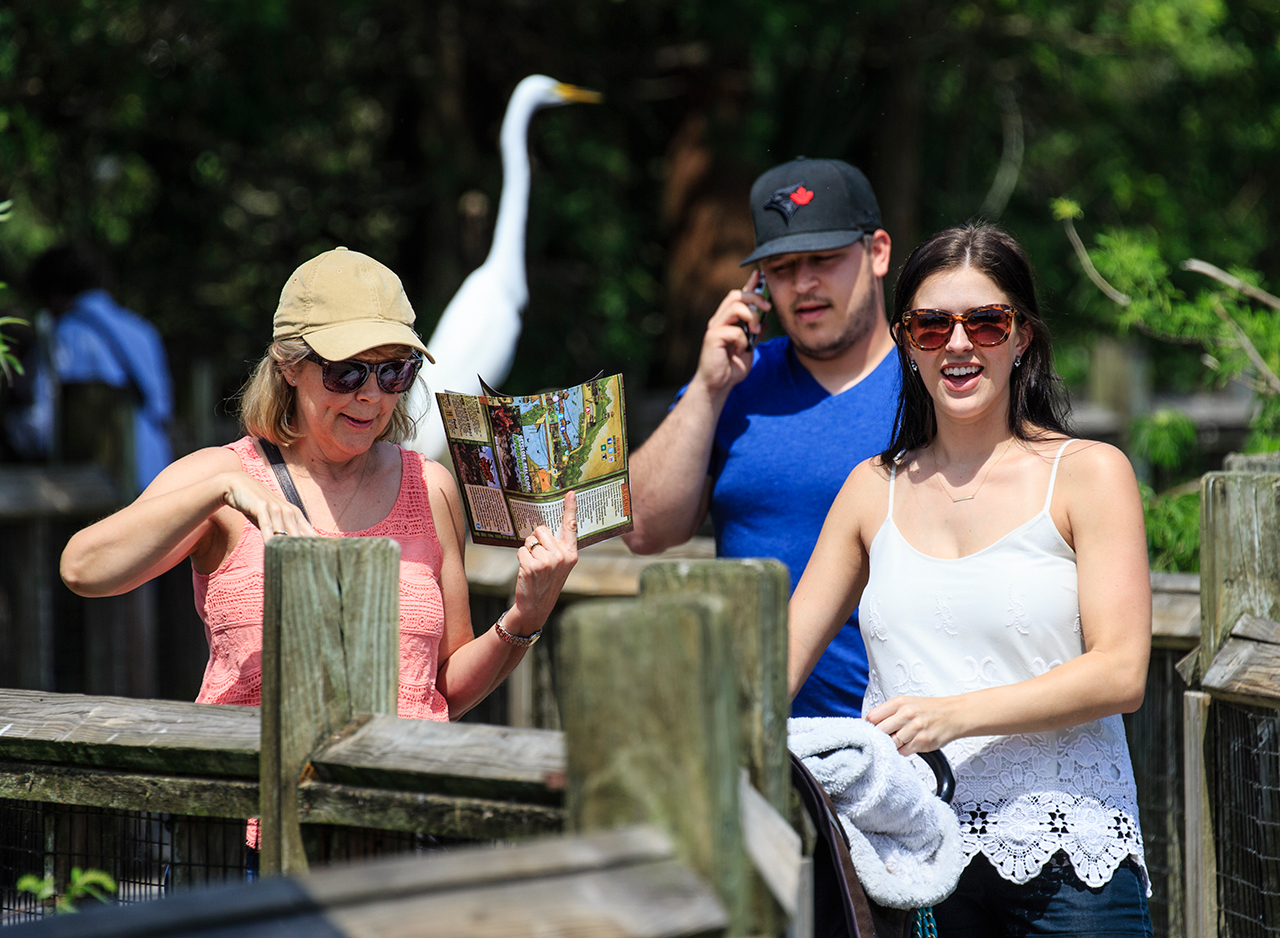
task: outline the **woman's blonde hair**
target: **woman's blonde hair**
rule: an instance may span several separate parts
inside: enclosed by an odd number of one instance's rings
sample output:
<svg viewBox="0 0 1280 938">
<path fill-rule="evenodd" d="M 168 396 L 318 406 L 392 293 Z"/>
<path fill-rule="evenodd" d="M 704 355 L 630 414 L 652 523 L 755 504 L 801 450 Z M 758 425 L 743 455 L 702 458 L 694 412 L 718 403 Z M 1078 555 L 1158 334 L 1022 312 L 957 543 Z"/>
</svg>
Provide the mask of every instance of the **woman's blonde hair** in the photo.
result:
<svg viewBox="0 0 1280 938">
<path fill-rule="evenodd" d="M 273 342 L 239 393 L 241 424 L 248 435 L 264 438 L 279 446 L 290 445 L 300 437 L 295 426 L 296 388 L 285 379 L 282 369 L 300 364 L 312 351 L 306 340 L 294 338 Z M 378 440 L 401 443 L 413 436 L 416 424 L 408 409 L 408 392 L 399 395 L 390 420 Z"/>
</svg>

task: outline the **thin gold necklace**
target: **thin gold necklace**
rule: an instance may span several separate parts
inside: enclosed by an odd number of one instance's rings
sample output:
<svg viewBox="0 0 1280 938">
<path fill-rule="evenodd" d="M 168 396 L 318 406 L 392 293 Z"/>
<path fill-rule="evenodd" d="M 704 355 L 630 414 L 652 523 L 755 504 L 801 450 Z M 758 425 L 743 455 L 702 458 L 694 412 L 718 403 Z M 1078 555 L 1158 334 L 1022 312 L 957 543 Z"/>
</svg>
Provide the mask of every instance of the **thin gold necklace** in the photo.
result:
<svg viewBox="0 0 1280 938">
<path fill-rule="evenodd" d="M 369 467 L 370 461 L 373 457 L 373 449 L 371 448 L 366 454 L 366 460 L 362 468 L 358 482 L 347 502 L 339 513 L 333 516 L 333 521 L 336 529 L 340 529 L 341 519 L 353 503 L 355 498 L 361 490 Z M 323 497 L 323 489 L 321 486 L 321 493 Z"/>
<path fill-rule="evenodd" d="M 335 516 L 334 521 L 336 527 L 340 529 L 341 523 L 341 519 L 349 509 L 363 486 L 370 462 L 375 457 L 372 447 L 366 454 L 366 460 L 362 468 L 359 479 L 355 488 L 341 512 Z"/>
<path fill-rule="evenodd" d="M 1004 450 L 988 468 L 977 488 L 970 495 L 956 496 L 952 495 L 943 481 L 941 472 L 936 459 L 936 452 L 931 448 L 930 452 L 935 468 L 935 478 L 946 495 L 950 498 L 953 503 L 957 503 L 974 499 L 984 485 L 991 472 L 1012 446 L 1013 438 L 1011 437 Z"/>
</svg>

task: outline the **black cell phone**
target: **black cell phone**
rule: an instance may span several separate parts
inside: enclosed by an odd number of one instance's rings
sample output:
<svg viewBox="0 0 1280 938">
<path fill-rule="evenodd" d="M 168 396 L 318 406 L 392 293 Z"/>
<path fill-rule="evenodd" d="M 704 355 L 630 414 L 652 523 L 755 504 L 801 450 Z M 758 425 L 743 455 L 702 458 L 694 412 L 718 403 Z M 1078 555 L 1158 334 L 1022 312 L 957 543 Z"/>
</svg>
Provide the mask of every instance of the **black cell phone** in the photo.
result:
<svg viewBox="0 0 1280 938">
<path fill-rule="evenodd" d="M 764 333 L 766 310 L 757 310 L 761 328 L 760 334 L 753 334 L 746 323 L 742 324 L 747 340 L 749 350 L 753 350 Z M 763 270 L 760 270 L 757 284 L 752 292 L 771 302 L 771 296 Z"/>
</svg>

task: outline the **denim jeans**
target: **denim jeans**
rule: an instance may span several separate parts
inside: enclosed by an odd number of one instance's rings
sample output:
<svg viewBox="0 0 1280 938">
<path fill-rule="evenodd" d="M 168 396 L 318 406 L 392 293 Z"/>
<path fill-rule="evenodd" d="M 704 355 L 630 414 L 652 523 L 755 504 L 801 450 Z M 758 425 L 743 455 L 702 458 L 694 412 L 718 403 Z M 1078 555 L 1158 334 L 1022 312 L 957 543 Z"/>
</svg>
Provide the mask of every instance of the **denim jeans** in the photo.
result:
<svg viewBox="0 0 1280 938">
<path fill-rule="evenodd" d="M 961 876 L 954 894 L 934 908 L 939 938 L 1021 938 L 1025 936 L 1128 936 L 1151 938 L 1152 932 L 1141 871 L 1132 859 L 1126 859 L 1103 887 L 1090 888 L 1077 877 L 1065 853 L 1059 851 L 1046 863 L 1040 875 L 1023 885 L 1003 879 L 982 853 L 975 856 Z"/>
</svg>

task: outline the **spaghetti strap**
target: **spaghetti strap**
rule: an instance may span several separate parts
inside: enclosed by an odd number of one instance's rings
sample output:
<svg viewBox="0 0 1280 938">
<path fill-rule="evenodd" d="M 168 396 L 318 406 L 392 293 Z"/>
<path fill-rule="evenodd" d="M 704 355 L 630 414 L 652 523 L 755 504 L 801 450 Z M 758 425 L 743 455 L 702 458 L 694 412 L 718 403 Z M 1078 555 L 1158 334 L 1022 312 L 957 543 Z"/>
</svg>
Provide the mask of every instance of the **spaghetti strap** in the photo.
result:
<svg viewBox="0 0 1280 938">
<path fill-rule="evenodd" d="M 1042 512 L 1047 512 L 1050 507 L 1053 494 L 1060 460 L 1066 448 L 1075 439 L 1067 439 L 1061 446 L 1057 452 L 1053 464 L 1047 492 Z"/>
<path fill-rule="evenodd" d="M 894 489 L 896 477 L 896 472 L 900 460 L 895 460 L 891 467 L 891 473 L 889 482 L 888 503 L 888 509 L 886 517 L 887 521 L 892 520 L 893 505 Z"/>
</svg>

